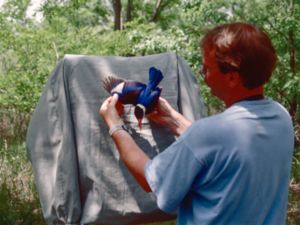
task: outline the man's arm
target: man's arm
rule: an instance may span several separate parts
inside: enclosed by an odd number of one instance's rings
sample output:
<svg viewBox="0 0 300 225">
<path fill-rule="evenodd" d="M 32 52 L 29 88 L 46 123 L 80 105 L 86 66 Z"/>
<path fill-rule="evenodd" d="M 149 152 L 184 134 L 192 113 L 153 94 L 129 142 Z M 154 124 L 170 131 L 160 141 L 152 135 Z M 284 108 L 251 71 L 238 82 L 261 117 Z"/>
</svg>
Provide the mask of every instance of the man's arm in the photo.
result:
<svg viewBox="0 0 300 225">
<path fill-rule="evenodd" d="M 146 180 L 144 173 L 144 165 L 148 162 L 149 158 L 138 146 L 129 134 L 124 130 L 120 129 L 113 132 L 112 135 L 113 141 L 115 142 L 116 146 L 121 158 L 131 173 L 135 178 L 142 188 L 147 192 L 152 192 Z M 109 128 L 111 128 L 117 125 L 123 124 L 123 122 L 119 115 L 116 107 L 118 100 L 118 95 L 114 95 L 114 96 L 107 98 L 103 103 L 100 109 L 99 114 L 103 117 Z"/>
<path fill-rule="evenodd" d="M 143 189 L 147 192 L 151 192 L 151 190 L 145 177 L 144 172 L 144 168 L 146 163 L 148 162 L 149 158 L 138 146 L 134 141 L 130 135 L 124 130 L 116 130 L 112 135 L 112 137 L 115 143 L 120 154 L 121 159 L 122 159 L 129 170 Z"/>
</svg>

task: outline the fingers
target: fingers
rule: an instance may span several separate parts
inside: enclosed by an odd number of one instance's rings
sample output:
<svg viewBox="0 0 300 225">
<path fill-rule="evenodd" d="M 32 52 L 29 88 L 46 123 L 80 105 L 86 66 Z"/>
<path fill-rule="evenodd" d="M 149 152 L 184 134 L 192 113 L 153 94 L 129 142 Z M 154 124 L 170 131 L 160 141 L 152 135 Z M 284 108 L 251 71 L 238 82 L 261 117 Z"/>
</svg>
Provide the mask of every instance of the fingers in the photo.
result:
<svg viewBox="0 0 300 225">
<path fill-rule="evenodd" d="M 166 101 L 166 99 L 160 96 L 159 99 L 159 100 L 164 101 Z"/>
<path fill-rule="evenodd" d="M 116 105 L 118 101 L 118 96 L 119 98 L 118 94 L 115 94 L 111 97 L 110 102 L 109 104 L 113 106 L 115 106 Z"/>
<path fill-rule="evenodd" d="M 103 108 L 103 109 L 108 107 L 111 106 L 115 106 L 118 101 L 118 95 L 116 94 L 112 95 L 114 96 L 110 96 L 104 100 L 100 108 L 100 109 Z"/>
<path fill-rule="evenodd" d="M 123 104 L 119 101 L 118 100 L 119 97 L 118 94 L 115 94 L 111 97 L 110 102 L 110 106 L 115 107 L 119 115 L 122 115 L 124 111 Z"/>
<path fill-rule="evenodd" d="M 111 97 L 106 98 L 103 102 L 99 110 L 100 115 L 104 115 L 112 103 L 112 100 L 113 96 L 109 96 Z"/>
<path fill-rule="evenodd" d="M 107 124 L 110 127 L 116 124 L 120 124 L 122 121 L 119 114 L 118 115 L 118 111 L 117 107 L 119 103 L 118 102 L 118 95 L 114 95 L 107 98 L 103 101 L 103 103 L 100 108 L 99 113 Z"/>
<path fill-rule="evenodd" d="M 106 110 L 111 98 L 112 97 L 109 97 L 105 99 L 102 104 L 99 110 L 100 115 L 101 114 Z"/>
<path fill-rule="evenodd" d="M 105 105 L 109 104 L 111 100 L 112 97 L 110 96 L 111 97 L 106 98 L 102 104 Z"/>
<path fill-rule="evenodd" d="M 148 119 L 152 120 L 156 118 L 158 114 L 158 111 L 156 110 L 153 111 L 147 114 L 146 115 Z"/>
<path fill-rule="evenodd" d="M 169 102 L 164 98 L 160 98 L 160 104 L 162 105 L 171 106 Z"/>
<path fill-rule="evenodd" d="M 119 101 L 118 101 L 115 106 L 117 110 L 119 115 L 122 115 L 124 112 L 124 108 L 123 104 Z"/>
</svg>

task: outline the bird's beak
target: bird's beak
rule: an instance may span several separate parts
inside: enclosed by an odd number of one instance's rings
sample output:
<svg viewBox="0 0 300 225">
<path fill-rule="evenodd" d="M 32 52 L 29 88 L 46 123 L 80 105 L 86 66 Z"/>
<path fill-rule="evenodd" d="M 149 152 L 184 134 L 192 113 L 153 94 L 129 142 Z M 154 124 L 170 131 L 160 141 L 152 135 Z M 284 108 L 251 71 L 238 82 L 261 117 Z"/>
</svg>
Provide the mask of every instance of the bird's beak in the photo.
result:
<svg viewBox="0 0 300 225">
<path fill-rule="evenodd" d="M 141 131 L 142 128 L 142 119 L 138 119 L 138 126 Z"/>
</svg>

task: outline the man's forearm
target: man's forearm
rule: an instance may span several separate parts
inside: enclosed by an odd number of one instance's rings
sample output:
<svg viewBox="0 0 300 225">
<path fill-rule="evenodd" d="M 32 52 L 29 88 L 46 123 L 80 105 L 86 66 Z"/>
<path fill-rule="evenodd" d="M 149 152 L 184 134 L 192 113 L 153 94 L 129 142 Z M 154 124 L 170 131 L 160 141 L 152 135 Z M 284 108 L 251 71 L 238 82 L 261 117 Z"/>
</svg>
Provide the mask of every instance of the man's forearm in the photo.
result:
<svg viewBox="0 0 300 225">
<path fill-rule="evenodd" d="M 130 135 L 125 131 L 123 130 L 118 130 L 112 134 L 112 137 L 114 141 L 119 152 L 121 158 L 131 173 L 135 178 L 142 188 L 147 192 L 151 192 L 151 190 L 145 177 L 144 172 L 144 167 L 147 162 L 148 162 L 149 158 L 139 147 L 134 141 Z"/>
<path fill-rule="evenodd" d="M 172 116 L 167 124 L 168 128 L 177 136 L 179 136 L 193 123 L 187 119 L 182 115 L 176 111 L 175 110 L 172 112 Z"/>
</svg>

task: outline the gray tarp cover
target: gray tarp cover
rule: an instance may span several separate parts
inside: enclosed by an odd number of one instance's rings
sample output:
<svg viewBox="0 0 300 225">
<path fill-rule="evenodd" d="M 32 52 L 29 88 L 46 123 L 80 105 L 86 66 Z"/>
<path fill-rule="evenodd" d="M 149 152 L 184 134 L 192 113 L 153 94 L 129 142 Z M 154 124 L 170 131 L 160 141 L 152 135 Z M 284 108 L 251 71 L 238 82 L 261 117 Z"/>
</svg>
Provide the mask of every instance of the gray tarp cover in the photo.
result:
<svg viewBox="0 0 300 225">
<path fill-rule="evenodd" d="M 110 57 L 71 55 L 67 55 L 57 65 L 49 79 L 32 117 L 27 134 L 27 147 L 29 156 L 32 163 L 35 180 L 39 194 L 44 217 L 48 224 L 86 224 L 90 223 L 107 224 L 134 224 L 166 220 L 175 217 L 165 214 L 157 208 L 154 195 L 143 191 L 135 181 L 121 160 L 111 138 L 108 133 L 108 129 L 105 123 L 98 113 L 100 105 L 109 95 L 101 86 L 102 81 L 108 74 L 147 83 L 149 67 L 154 66 L 162 71 L 164 78 L 160 85 L 163 89 L 162 96 L 168 100 L 170 104 L 191 120 L 199 119 L 203 114 L 203 105 L 196 80 L 185 62 L 173 52 L 140 57 Z M 146 153 L 151 158 L 171 144 L 176 139 L 167 130 L 144 119 L 142 131 L 137 128 L 137 122 L 132 113 L 133 106 L 126 106 L 123 118 L 129 127 L 136 142 Z"/>
</svg>

